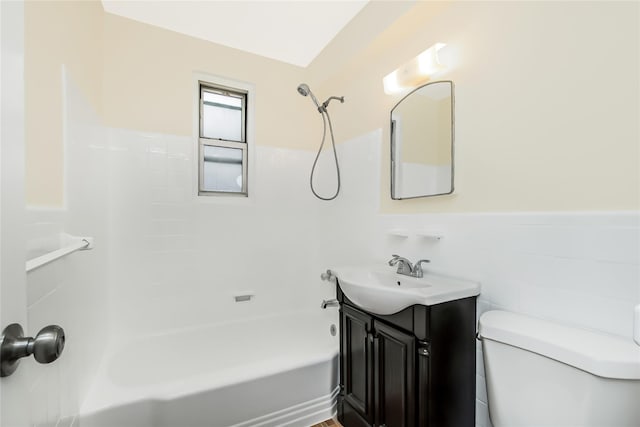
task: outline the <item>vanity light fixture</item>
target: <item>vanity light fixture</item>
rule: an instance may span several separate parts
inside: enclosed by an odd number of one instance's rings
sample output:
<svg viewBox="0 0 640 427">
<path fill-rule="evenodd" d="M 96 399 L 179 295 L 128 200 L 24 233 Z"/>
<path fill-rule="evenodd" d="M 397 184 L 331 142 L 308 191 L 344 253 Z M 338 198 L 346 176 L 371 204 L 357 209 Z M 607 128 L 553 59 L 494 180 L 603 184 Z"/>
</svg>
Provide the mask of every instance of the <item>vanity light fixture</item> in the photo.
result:
<svg viewBox="0 0 640 427">
<path fill-rule="evenodd" d="M 384 93 L 389 94 L 398 94 L 414 88 L 425 83 L 432 77 L 444 71 L 447 67 L 442 61 L 440 51 L 447 45 L 444 43 L 437 43 L 424 51 L 383 78 Z"/>
</svg>

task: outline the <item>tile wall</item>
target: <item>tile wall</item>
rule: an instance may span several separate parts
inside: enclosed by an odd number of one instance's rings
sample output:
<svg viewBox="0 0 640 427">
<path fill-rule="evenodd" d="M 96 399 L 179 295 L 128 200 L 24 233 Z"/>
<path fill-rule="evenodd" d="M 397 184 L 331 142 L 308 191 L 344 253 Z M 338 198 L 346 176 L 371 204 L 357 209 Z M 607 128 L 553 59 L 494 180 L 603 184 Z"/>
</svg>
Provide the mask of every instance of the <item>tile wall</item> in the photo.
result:
<svg viewBox="0 0 640 427">
<path fill-rule="evenodd" d="M 108 235 L 107 231 L 108 155 L 106 134 L 97 116 L 78 88 L 63 70 L 65 159 L 67 198 L 64 207 L 56 209 L 26 208 L 27 239 L 27 258 L 29 259 L 59 248 L 59 233 L 64 232 L 77 236 L 92 236 L 95 240 L 95 249 L 78 252 L 29 272 L 27 278 L 28 325 L 26 332 L 33 336 L 44 326 L 55 324 L 62 326 L 66 334 L 66 344 L 61 359 L 50 365 L 39 365 L 32 357 L 21 362 L 28 365 L 32 423 L 39 426 L 68 426 L 72 423 L 99 363 L 103 349 L 107 344 L 108 313 L 106 304 L 108 285 L 107 259 Z"/>
<path fill-rule="evenodd" d="M 194 160 L 195 142 L 192 138 L 143 133 L 120 129 L 109 129 L 109 138 L 111 151 L 110 204 L 109 218 L 112 241 L 110 256 L 111 288 L 112 336 L 122 338 L 241 318 L 260 316 L 303 309 L 319 309 L 321 299 L 330 295 L 330 291 L 322 287 L 315 259 L 319 250 L 318 204 L 308 190 L 308 175 L 313 159 L 312 152 L 256 146 L 255 188 L 250 188 L 250 200 L 221 200 L 215 197 L 194 197 L 197 164 Z M 254 298 L 251 302 L 235 303 L 233 295 L 253 292 Z"/>
<path fill-rule="evenodd" d="M 632 331 L 633 307 L 640 302 L 640 216 L 636 213 L 576 213 L 441 214 L 406 216 L 379 216 L 376 242 L 372 246 L 380 250 L 375 255 L 381 263 L 391 253 L 405 254 L 411 259 L 430 258 L 429 270 L 438 273 L 466 278 L 480 282 L 483 289 L 478 304 L 478 315 L 490 309 L 508 310 L 575 326 L 617 335 L 631 339 Z M 478 343 L 477 422 L 479 426 L 489 426 L 481 348 Z M 445 236 L 441 241 L 437 241 L 418 236 L 416 232 L 427 229 L 435 230 Z M 386 231 L 399 228 L 408 230 L 409 238 L 391 237 Z"/>
</svg>

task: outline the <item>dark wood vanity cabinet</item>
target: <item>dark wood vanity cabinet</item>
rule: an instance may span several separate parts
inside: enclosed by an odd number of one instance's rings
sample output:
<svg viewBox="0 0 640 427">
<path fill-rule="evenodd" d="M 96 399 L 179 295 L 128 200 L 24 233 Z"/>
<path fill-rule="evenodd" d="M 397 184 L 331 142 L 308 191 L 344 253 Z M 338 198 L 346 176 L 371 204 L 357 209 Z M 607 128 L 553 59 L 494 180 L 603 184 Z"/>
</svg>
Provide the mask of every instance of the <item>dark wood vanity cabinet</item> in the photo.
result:
<svg viewBox="0 0 640 427">
<path fill-rule="evenodd" d="M 475 340 L 476 298 L 472 297 L 430 306 L 415 305 L 395 314 L 386 316 L 369 313 L 358 308 L 338 288 L 338 299 L 340 303 L 340 393 L 338 399 L 338 420 L 346 427 L 382 426 L 391 427 L 473 427 L 475 423 Z"/>
</svg>

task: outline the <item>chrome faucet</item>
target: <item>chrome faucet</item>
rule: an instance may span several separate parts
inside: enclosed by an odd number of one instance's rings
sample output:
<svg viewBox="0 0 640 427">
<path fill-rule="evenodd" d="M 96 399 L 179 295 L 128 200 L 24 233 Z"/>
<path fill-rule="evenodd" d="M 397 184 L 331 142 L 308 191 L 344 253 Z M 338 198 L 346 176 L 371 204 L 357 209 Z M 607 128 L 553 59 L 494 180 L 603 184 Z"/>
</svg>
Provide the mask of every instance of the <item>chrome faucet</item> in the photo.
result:
<svg viewBox="0 0 640 427">
<path fill-rule="evenodd" d="M 407 275 L 408 276 L 412 276 L 413 271 L 413 267 L 410 261 L 407 259 L 394 254 L 392 255 L 392 259 L 388 261 L 388 266 L 393 266 L 398 265 L 397 270 L 397 274 Z"/>
<path fill-rule="evenodd" d="M 431 262 L 425 259 L 418 260 L 414 266 L 409 260 L 398 255 L 392 255 L 392 259 L 388 261 L 389 266 L 393 266 L 398 265 L 397 270 L 397 274 L 407 275 L 411 277 L 422 278 L 423 276 L 423 272 L 421 264 Z"/>
<path fill-rule="evenodd" d="M 423 276 L 423 271 L 421 265 L 423 263 L 428 263 L 431 261 L 426 259 L 421 259 L 415 263 L 413 272 L 412 276 L 418 278 L 422 278 Z"/>
<path fill-rule="evenodd" d="M 332 299 L 328 300 L 323 300 L 321 304 L 321 308 L 324 309 L 325 309 L 328 307 L 339 307 L 339 302 L 335 299 Z"/>
</svg>

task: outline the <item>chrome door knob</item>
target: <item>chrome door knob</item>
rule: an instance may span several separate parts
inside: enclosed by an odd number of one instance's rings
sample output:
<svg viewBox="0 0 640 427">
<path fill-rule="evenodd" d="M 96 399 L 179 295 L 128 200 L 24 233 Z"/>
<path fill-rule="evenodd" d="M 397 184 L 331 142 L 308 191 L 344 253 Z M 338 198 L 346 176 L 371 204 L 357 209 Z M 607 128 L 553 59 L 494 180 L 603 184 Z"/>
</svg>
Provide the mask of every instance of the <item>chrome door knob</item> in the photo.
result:
<svg viewBox="0 0 640 427">
<path fill-rule="evenodd" d="M 65 332 L 60 326 L 54 325 L 49 325 L 42 329 L 35 338 L 33 344 L 33 355 L 37 362 L 44 364 L 51 363 L 59 358 L 64 348 L 65 342 Z"/>
<path fill-rule="evenodd" d="M 64 349 L 65 341 L 65 334 L 62 327 L 55 325 L 51 325 L 44 328 L 37 334 L 35 338 L 28 337 L 24 337 L 24 332 L 22 328 L 19 324 L 12 324 L 4 329 L 0 344 L 0 376 L 4 377 L 12 374 L 18 367 L 19 359 L 33 354 L 36 361 L 43 364 L 50 363 L 58 359 Z"/>
</svg>

